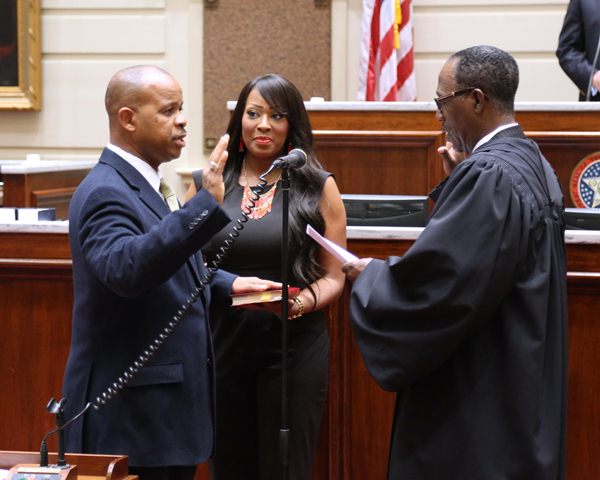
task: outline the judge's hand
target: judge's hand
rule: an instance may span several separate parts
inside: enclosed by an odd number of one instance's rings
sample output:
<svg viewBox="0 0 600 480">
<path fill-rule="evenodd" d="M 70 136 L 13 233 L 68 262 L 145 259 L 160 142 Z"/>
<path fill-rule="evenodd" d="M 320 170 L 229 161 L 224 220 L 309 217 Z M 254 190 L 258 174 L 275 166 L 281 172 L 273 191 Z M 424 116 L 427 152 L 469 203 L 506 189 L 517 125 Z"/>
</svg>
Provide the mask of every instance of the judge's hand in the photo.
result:
<svg viewBox="0 0 600 480">
<path fill-rule="evenodd" d="M 202 188 L 208 191 L 218 203 L 223 203 L 225 187 L 223 181 L 223 172 L 228 156 L 227 147 L 229 140 L 229 135 L 225 134 L 220 139 L 217 145 L 210 156 L 209 168 L 203 169 L 202 184 Z"/>
<path fill-rule="evenodd" d="M 279 282 L 275 282 L 255 277 L 238 277 L 233 281 L 232 288 L 232 294 L 247 293 L 258 292 L 275 289 L 281 289 L 283 285 Z"/>
<path fill-rule="evenodd" d="M 373 258 L 362 258 L 357 260 L 345 263 L 341 268 L 343 272 L 350 281 L 354 282 L 355 280 L 371 261 Z"/>
<path fill-rule="evenodd" d="M 442 159 L 443 163 L 443 168 L 446 175 L 450 175 L 451 173 L 458 164 L 467 157 L 467 153 L 455 150 L 453 144 L 450 142 L 446 142 L 446 145 L 438 148 L 438 152 Z"/>
</svg>

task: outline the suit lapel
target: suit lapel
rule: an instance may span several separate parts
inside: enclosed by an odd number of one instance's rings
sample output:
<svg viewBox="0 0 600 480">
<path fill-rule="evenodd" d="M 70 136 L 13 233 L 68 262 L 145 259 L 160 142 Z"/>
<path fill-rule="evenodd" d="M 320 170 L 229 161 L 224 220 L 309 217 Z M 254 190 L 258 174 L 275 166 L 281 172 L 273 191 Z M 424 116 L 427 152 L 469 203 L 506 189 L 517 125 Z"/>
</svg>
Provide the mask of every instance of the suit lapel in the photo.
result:
<svg viewBox="0 0 600 480">
<path fill-rule="evenodd" d="M 167 204 L 142 175 L 131 165 L 110 149 L 106 148 L 103 151 L 99 161 L 107 164 L 116 170 L 127 183 L 133 191 L 136 191 L 141 201 L 150 211 L 154 213 L 159 220 L 170 214 L 170 210 Z M 200 251 L 192 256 L 187 261 L 188 267 L 194 279 L 195 284 L 199 287 L 201 276 L 202 266 L 197 263 L 202 261 Z"/>
<path fill-rule="evenodd" d="M 167 215 L 170 211 L 167 204 L 142 175 L 131 165 L 110 149 L 106 148 L 103 151 L 99 161 L 108 164 L 117 171 L 130 187 L 130 188 L 137 193 L 141 201 L 160 219 Z"/>
</svg>

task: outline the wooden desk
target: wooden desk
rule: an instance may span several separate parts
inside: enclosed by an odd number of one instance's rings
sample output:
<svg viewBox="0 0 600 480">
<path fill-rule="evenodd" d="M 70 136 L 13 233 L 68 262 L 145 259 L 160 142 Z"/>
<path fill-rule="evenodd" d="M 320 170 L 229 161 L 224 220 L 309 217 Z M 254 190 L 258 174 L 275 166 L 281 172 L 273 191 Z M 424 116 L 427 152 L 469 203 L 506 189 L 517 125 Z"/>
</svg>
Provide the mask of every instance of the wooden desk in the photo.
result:
<svg viewBox="0 0 600 480">
<path fill-rule="evenodd" d="M 56 219 L 67 219 L 70 200 L 76 188 L 92 167 L 97 161 L 25 161 L 21 162 L 9 161 L 0 161 L 0 178 L 4 183 L 2 205 L 6 207 L 21 207 L 56 208 Z"/>
<path fill-rule="evenodd" d="M 440 131 L 440 122 L 435 118 L 436 104 L 432 102 L 305 102 L 313 129 L 318 130 L 345 131 Z M 516 119 L 526 131 L 569 132 L 597 132 L 600 118 L 600 106 L 590 102 L 516 102 L 515 107 Z"/>
<path fill-rule="evenodd" d="M 66 226 L 60 224 L 37 233 L 20 226 L 21 231 L 8 231 L 0 227 L 0 327 L 4 333 L 0 357 L 0 369 L 3 373 L 3 387 L 0 391 L 0 415 L 4 422 L 0 434 L 0 448 L 36 451 L 44 434 L 53 428 L 54 417 L 44 410 L 50 397 L 60 397 L 63 370 L 69 350 L 72 300 L 72 280 Z M 385 480 L 386 468 L 394 395 L 381 390 L 367 372 L 353 339 L 348 317 L 348 291 L 328 310 L 331 342 L 329 395 L 323 419 L 314 480 Z M 570 357 L 569 373 L 568 468 L 570 480 L 597 480 L 600 476 L 600 465 L 595 456 L 600 440 L 600 378 L 593 367 L 600 364 L 600 322 L 596 319 L 600 306 L 600 232 L 567 232 Z M 380 258 L 405 253 L 416 237 L 372 238 L 357 237 L 358 228 L 349 228 L 349 249 L 358 255 Z M 202 465 L 197 476 L 197 480 L 208 480 L 207 468 Z"/>
<path fill-rule="evenodd" d="M 425 195 L 443 179 L 444 175 L 437 150 L 446 141 L 434 114 L 436 110 L 433 102 L 400 102 L 392 104 L 377 102 L 306 102 L 314 132 L 316 154 L 326 169 L 334 174 L 341 193 Z M 577 164 L 589 154 L 600 151 L 600 105 L 576 102 L 546 103 L 516 103 L 516 118 L 528 136 L 537 141 L 543 153 L 555 169 L 564 192 L 567 207 L 574 206 L 569 193 L 570 177 Z"/>
<path fill-rule="evenodd" d="M 139 478 L 134 475 L 129 475 L 128 470 L 128 460 L 126 456 L 99 455 L 78 455 L 68 454 L 64 457 L 69 465 L 77 465 L 78 479 L 83 480 L 135 480 Z M 39 452 L 4 451 L 0 451 L 0 468 L 9 469 L 18 464 L 39 464 Z M 49 453 L 49 464 L 56 464 L 56 453 Z"/>
</svg>

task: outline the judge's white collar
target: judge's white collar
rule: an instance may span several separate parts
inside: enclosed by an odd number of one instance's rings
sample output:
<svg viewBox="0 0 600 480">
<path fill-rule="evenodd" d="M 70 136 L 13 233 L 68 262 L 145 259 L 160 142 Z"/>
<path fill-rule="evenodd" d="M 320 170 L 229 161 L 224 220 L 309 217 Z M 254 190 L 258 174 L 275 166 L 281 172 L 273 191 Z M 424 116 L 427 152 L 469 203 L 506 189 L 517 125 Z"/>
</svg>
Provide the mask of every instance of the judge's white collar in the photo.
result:
<svg viewBox="0 0 600 480">
<path fill-rule="evenodd" d="M 503 125 L 497 128 L 480 139 L 475 146 L 473 150 L 474 153 L 479 147 L 480 147 L 492 139 L 499 132 L 504 130 L 518 125 L 519 124 L 515 122 L 509 124 Z"/>
</svg>

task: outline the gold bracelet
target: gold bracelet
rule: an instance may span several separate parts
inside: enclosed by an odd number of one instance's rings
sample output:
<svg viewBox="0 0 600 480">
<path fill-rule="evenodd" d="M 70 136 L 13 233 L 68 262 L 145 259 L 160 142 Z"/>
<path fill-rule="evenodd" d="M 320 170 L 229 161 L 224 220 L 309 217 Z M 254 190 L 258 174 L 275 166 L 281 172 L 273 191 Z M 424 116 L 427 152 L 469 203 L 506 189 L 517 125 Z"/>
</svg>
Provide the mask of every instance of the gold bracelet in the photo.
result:
<svg viewBox="0 0 600 480">
<path fill-rule="evenodd" d="M 292 298 L 293 302 L 298 306 L 298 313 L 295 314 L 291 316 L 288 316 L 288 319 L 295 319 L 300 317 L 304 315 L 305 311 L 305 309 L 302 300 L 297 296 Z"/>
</svg>

